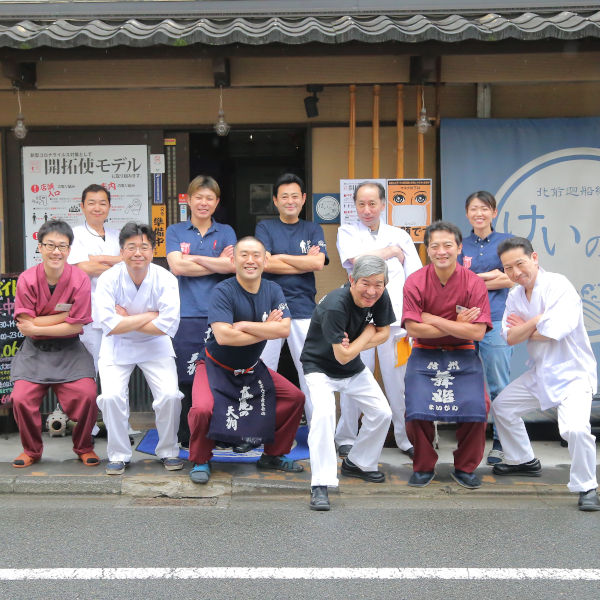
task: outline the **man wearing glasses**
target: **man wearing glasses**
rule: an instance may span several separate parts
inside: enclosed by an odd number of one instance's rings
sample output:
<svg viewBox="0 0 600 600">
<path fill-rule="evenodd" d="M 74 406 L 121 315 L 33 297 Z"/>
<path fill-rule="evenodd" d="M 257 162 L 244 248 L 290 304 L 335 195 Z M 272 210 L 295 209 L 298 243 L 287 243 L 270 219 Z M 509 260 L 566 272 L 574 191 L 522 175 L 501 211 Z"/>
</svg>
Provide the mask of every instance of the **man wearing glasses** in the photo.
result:
<svg viewBox="0 0 600 600">
<path fill-rule="evenodd" d="M 90 280 L 84 272 L 66 263 L 73 240 L 73 231 L 65 221 L 53 220 L 44 223 L 38 233 L 38 248 L 42 258 L 41 263 L 26 270 L 18 277 L 15 300 L 15 317 L 18 329 L 26 338 L 12 361 L 11 379 L 14 383 L 12 397 L 14 416 L 18 425 L 24 452 L 13 461 L 14 468 L 26 468 L 40 460 L 43 450 L 41 427 L 40 404 L 49 387 L 55 392 L 62 408 L 70 419 L 77 422 L 72 433 L 74 451 L 85 466 L 97 466 L 100 458 L 94 453 L 91 432 L 97 417 L 95 371 L 93 359 L 79 339 L 83 326 L 91 322 Z"/>
<path fill-rule="evenodd" d="M 179 451 L 177 436 L 182 396 L 178 388 L 177 373 L 171 337 L 175 334 L 179 325 L 180 307 L 177 279 L 165 269 L 152 263 L 155 237 L 150 226 L 129 222 L 121 230 L 119 240 L 123 261 L 101 275 L 98 279 L 95 298 L 97 314 L 103 333 L 98 364 L 102 393 L 96 401 L 102 412 L 108 435 L 106 473 L 110 475 L 122 474 L 131 460 L 132 452 L 128 434 L 129 405 L 128 400 L 128 385 L 130 376 L 136 365 L 140 367 L 151 390 L 159 440 L 156 449 L 156 454 L 167 470 L 181 470 L 184 462 L 178 457 Z"/>
</svg>

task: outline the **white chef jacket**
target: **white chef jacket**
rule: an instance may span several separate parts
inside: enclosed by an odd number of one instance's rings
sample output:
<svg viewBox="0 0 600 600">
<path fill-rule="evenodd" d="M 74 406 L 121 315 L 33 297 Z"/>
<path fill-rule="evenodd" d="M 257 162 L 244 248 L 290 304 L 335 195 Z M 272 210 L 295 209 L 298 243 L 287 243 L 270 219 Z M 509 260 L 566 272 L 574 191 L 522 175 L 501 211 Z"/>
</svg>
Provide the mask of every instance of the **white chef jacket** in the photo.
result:
<svg viewBox="0 0 600 600">
<path fill-rule="evenodd" d="M 561 403 L 567 395 L 572 385 L 588 387 L 593 394 L 597 389 L 597 365 L 584 324 L 581 299 L 574 287 L 566 277 L 560 274 L 547 272 L 540 268 L 537 275 L 530 301 L 526 298 L 525 289 L 521 284 L 512 288 L 508 295 L 502 323 L 502 335 L 507 338 L 507 316 L 514 313 L 527 320 L 544 313 L 537 325 L 537 331 L 552 340 L 548 341 L 528 340 L 527 347 L 530 358 L 527 364 L 535 373 L 535 389 L 531 392 L 539 400 L 541 408 L 545 410 Z"/>
<path fill-rule="evenodd" d="M 105 227 L 105 234 L 104 238 L 94 234 L 92 228 L 88 229 L 85 225 L 80 225 L 73 228 L 74 239 L 67 262 L 74 265 L 81 262 L 85 262 L 89 260 L 90 255 L 105 255 L 116 256 L 120 255 L 119 234 L 118 230 Z M 92 300 L 92 315 L 93 321 L 90 326 L 95 329 L 100 329 L 101 327 L 96 314 L 94 297 L 98 276 L 90 276 Z"/>
<path fill-rule="evenodd" d="M 177 278 L 164 268 L 150 263 L 147 275 L 138 290 L 129 275 L 125 262 L 121 262 L 101 274 L 98 279 L 95 297 L 98 315 L 103 331 L 102 341 L 100 349 L 100 359 L 108 360 L 117 365 L 132 364 L 175 356 L 171 339 L 178 329 L 180 316 L 180 305 Z M 167 335 L 156 336 L 136 331 L 111 336 L 107 335 L 119 324 L 123 317 L 117 314 L 115 308 L 117 304 L 126 309 L 129 315 L 152 311 L 157 311 L 160 315 L 151 322 Z"/>
<path fill-rule="evenodd" d="M 422 267 L 420 258 L 410 235 L 402 229 L 381 222 L 374 240 L 368 227 L 359 221 L 351 224 L 344 224 L 338 228 L 337 239 L 337 247 L 342 265 L 350 276 L 353 266 L 349 261 L 359 255 L 366 253 L 370 250 L 377 250 L 393 245 L 397 245 L 403 250 L 405 257 L 403 265 L 396 257 L 387 260 L 388 274 L 388 283 L 386 288 L 390 296 L 397 321 L 392 324 L 400 326 L 402 316 L 403 296 L 403 288 L 405 281 L 408 276 Z"/>
</svg>

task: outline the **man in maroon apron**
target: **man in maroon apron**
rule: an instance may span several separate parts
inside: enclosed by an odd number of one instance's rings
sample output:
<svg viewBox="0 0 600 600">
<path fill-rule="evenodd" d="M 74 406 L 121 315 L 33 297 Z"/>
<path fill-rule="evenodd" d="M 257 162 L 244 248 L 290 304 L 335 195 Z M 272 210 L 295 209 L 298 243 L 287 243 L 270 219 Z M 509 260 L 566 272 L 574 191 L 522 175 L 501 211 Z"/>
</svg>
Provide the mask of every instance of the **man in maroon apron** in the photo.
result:
<svg viewBox="0 0 600 600">
<path fill-rule="evenodd" d="M 49 387 L 54 390 L 62 408 L 70 419 L 77 422 L 72 434 L 74 451 L 86 466 L 97 466 L 100 460 L 94 452 L 91 433 L 97 418 L 95 371 L 93 358 L 78 339 L 84 325 L 92 322 L 90 280 L 84 272 L 66 263 L 73 240 L 72 228 L 62 220 L 44 222 L 38 233 L 38 248 L 43 262 L 22 273 L 18 278 L 15 299 L 15 317 L 19 330 L 26 337 L 11 365 L 11 379 L 14 383 L 12 395 L 13 409 L 24 451 L 12 462 L 15 468 L 28 467 L 41 459 L 43 447 L 41 433 L 40 404 Z"/>
<path fill-rule="evenodd" d="M 291 315 L 279 284 L 261 277 L 267 259 L 264 245 L 257 238 L 247 237 L 237 242 L 232 259 L 236 275 L 216 285 L 211 295 L 208 310 L 208 329 L 204 353 L 196 368 L 192 392 L 192 407 L 188 416 L 190 432 L 190 460 L 195 464 L 189 476 L 194 483 L 207 483 L 210 476 L 209 462 L 216 440 L 238 443 L 265 444 L 265 450 L 257 464 L 258 468 L 297 472 L 304 468 L 284 456 L 291 449 L 304 407 L 304 394 L 282 376 L 266 367 L 260 358 L 267 340 L 288 337 Z"/>
<path fill-rule="evenodd" d="M 433 478 L 437 455 L 432 444 L 434 436 L 434 421 L 457 422 L 456 436 L 458 447 L 454 454 L 454 470 L 450 476 L 462 486 L 471 489 L 481 487 L 481 482 L 474 472 L 483 457 L 489 401 L 485 389 L 482 364 L 476 352 L 473 340 L 481 341 L 487 330 L 492 328 L 489 302 L 485 283 L 476 274 L 456 262 L 462 247 L 462 234 L 454 224 L 438 220 L 427 228 L 424 240 L 431 263 L 409 276 L 405 284 L 402 324 L 414 341 L 405 376 L 406 396 L 406 427 L 408 436 L 414 447 L 413 473 L 408 484 L 415 487 L 427 486 Z"/>
</svg>

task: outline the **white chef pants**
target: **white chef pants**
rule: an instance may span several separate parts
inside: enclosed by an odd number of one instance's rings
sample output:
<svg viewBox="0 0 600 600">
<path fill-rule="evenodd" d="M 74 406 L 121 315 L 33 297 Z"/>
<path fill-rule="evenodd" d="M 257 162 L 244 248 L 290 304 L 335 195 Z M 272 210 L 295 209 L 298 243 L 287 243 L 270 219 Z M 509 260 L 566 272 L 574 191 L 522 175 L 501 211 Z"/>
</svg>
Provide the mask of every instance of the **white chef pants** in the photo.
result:
<svg viewBox="0 0 600 600">
<path fill-rule="evenodd" d="M 91 355 L 93 359 L 96 372 L 97 375 L 98 371 L 98 360 L 102 336 L 102 329 L 92 327 L 93 323 L 88 324 L 83 326 L 83 330 L 80 336 L 80 340 Z"/>
<path fill-rule="evenodd" d="M 280 355 L 283 344 L 287 339 L 288 345 L 293 362 L 298 374 L 299 386 L 307 399 L 309 394 L 300 357 L 310 324 L 310 319 L 291 319 L 290 334 L 288 338 L 281 338 L 267 341 L 262 353 L 261 358 L 267 367 L 277 372 Z"/>
<path fill-rule="evenodd" d="M 80 340 L 91 355 L 94 361 L 94 365 L 96 374 L 96 380 L 98 377 L 98 365 L 99 355 L 102 337 L 102 328 L 93 328 L 93 323 L 89 323 L 83 327 L 83 331 L 80 335 Z M 92 435 L 96 436 L 99 431 L 97 423 L 92 430 Z M 128 422 L 128 433 L 135 433 L 130 424 Z M 126 391 L 128 394 L 128 387 Z"/>
<path fill-rule="evenodd" d="M 178 388 L 178 380 L 174 357 L 168 357 L 137 363 L 143 373 L 152 393 L 153 399 L 152 407 L 155 412 L 155 421 L 159 439 L 155 453 L 158 458 L 178 457 L 179 453 L 177 434 L 181 409 L 181 401 L 182 395 Z M 118 365 L 112 364 L 106 359 L 99 359 L 99 371 L 102 389 L 102 393 L 97 399 L 98 407 L 102 412 L 108 435 L 107 452 L 109 461 L 130 461 L 132 454 L 128 431 L 129 406 L 128 397 L 128 385 L 131 373 L 137 364 Z"/>
<path fill-rule="evenodd" d="M 406 369 L 406 364 L 396 367 L 396 351 L 395 347 L 401 333 L 401 326 L 391 326 L 388 340 L 377 347 L 380 368 L 386 395 L 392 411 L 392 419 L 396 444 L 400 450 L 408 450 L 412 445 L 408 439 L 405 427 L 405 385 L 404 381 Z M 336 432 L 335 441 L 338 446 L 345 445 L 353 445 L 357 435 L 360 412 L 358 406 L 354 403 L 347 402 L 344 393 L 340 397 L 340 409 L 341 413 Z M 374 372 L 375 366 L 375 348 L 361 352 L 361 359 L 367 368 Z"/>
<path fill-rule="evenodd" d="M 571 459 L 570 480 L 567 486 L 571 492 L 584 492 L 597 487 L 596 472 L 596 450 L 595 437 L 591 434 L 590 419 L 592 392 L 584 383 L 570 385 L 567 396 L 557 407 L 559 433 L 568 443 L 568 448 Z M 540 404 L 533 394 L 538 382 L 534 372 L 529 370 L 507 386 L 496 398 L 492 404 L 492 409 L 497 430 L 505 457 L 504 461 L 509 464 L 519 464 L 530 461 L 535 457 L 523 420 L 521 416 L 535 409 L 540 409 Z"/>
<path fill-rule="evenodd" d="M 348 403 L 355 404 L 358 413 L 363 413 L 362 426 L 350 453 L 348 459 L 364 471 L 376 471 L 391 419 L 391 411 L 383 393 L 370 371 L 366 368 L 350 378 L 338 379 L 331 378 L 323 373 L 311 373 L 306 375 L 306 380 L 310 394 L 307 398 L 306 403 L 312 415 L 308 438 L 312 476 L 311 486 L 337 486 L 337 456 L 334 440 L 336 416 L 335 391 L 344 392 Z"/>
<path fill-rule="evenodd" d="M 102 336 L 102 328 L 93 328 L 93 323 L 90 323 L 83 326 L 82 332 L 80 335 L 80 340 L 93 358 L 96 376 L 98 376 L 98 361 Z M 92 430 L 92 436 L 96 436 L 99 432 L 99 428 L 97 424 L 95 424 Z M 127 428 L 131 430 L 129 423 Z"/>
</svg>

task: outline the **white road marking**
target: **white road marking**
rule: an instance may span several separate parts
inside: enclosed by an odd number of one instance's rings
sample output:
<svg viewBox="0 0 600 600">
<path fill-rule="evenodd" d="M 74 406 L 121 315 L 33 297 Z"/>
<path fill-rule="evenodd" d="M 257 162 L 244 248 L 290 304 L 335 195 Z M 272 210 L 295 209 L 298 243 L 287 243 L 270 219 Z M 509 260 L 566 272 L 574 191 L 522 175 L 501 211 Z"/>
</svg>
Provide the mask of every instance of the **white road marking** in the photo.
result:
<svg viewBox="0 0 600 600">
<path fill-rule="evenodd" d="M 523 568 L 295 568 L 208 567 L 204 568 L 49 568 L 27 569 L 0 569 L 0 581 L 37 580 L 138 580 L 161 579 L 265 579 L 288 580 L 368 579 L 403 580 L 429 579 L 434 580 L 533 580 L 587 581 L 600 580 L 600 569 Z"/>
</svg>

